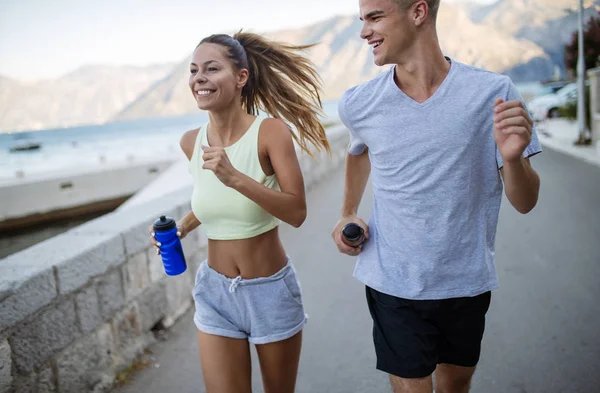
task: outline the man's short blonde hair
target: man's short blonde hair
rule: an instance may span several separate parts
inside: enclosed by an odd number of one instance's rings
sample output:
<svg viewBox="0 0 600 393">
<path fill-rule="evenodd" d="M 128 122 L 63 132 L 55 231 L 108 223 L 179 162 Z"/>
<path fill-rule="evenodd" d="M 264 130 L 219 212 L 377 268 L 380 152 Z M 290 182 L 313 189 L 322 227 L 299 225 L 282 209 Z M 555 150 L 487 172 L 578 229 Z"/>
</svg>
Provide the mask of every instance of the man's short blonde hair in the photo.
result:
<svg viewBox="0 0 600 393">
<path fill-rule="evenodd" d="M 428 5 L 429 9 L 429 13 L 430 17 L 434 20 L 436 19 L 440 3 L 441 0 L 425 0 Z M 403 9 L 407 9 L 409 8 L 415 3 L 420 0 L 392 0 L 393 2 L 397 4 Z"/>
</svg>

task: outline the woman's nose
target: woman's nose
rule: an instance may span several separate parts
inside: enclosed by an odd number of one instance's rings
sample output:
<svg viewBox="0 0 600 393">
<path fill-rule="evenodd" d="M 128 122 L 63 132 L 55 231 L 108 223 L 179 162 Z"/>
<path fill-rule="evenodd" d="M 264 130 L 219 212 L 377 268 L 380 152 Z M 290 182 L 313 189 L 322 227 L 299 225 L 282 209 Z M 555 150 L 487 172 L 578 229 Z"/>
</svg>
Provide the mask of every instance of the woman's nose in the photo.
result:
<svg viewBox="0 0 600 393">
<path fill-rule="evenodd" d="M 206 78 L 200 73 L 199 72 L 194 76 L 193 80 L 198 83 L 202 83 L 206 82 Z"/>
</svg>

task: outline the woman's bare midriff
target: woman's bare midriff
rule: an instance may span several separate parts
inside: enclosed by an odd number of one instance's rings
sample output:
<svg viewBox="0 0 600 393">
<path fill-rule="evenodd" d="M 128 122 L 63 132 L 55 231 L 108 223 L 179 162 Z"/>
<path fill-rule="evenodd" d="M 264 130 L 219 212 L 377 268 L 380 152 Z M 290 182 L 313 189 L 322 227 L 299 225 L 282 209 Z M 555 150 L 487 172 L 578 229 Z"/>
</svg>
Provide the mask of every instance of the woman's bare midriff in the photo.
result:
<svg viewBox="0 0 600 393">
<path fill-rule="evenodd" d="M 279 237 L 278 228 L 274 229 L 252 238 L 235 240 L 208 240 L 208 263 L 211 268 L 228 277 L 233 278 L 240 276 L 245 279 L 271 276 L 283 268 L 287 262 L 287 256 Z"/>
</svg>

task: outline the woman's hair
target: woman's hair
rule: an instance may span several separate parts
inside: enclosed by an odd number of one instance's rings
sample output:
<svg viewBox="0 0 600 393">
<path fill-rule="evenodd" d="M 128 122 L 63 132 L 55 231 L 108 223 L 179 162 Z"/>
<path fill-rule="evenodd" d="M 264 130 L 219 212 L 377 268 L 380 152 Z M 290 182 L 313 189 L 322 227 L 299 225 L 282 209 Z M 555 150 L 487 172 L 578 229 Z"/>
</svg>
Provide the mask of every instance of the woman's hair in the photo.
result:
<svg viewBox="0 0 600 393">
<path fill-rule="evenodd" d="M 227 55 L 237 69 L 247 69 L 249 73 L 248 81 L 242 90 L 242 105 L 248 114 L 257 115 L 259 110 L 293 124 L 298 131 L 298 135 L 292 132 L 292 136 L 302 149 L 312 156 L 307 140 L 315 146 L 319 151 L 323 148 L 330 154 L 330 149 L 324 128 L 317 115 L 322 114 L 322 105 L 320 97 L 321 80 L 312 62 L 305 57 L 294 52 L 310 48 L 316 44 L 296 46 L 269 40 L 260 35 L 241 31 L 231 36 L 224 34 L 217 34 L 206 37 L 198 45 L 209 43 L 220 45 L 227 49 Z"/>
</svg>

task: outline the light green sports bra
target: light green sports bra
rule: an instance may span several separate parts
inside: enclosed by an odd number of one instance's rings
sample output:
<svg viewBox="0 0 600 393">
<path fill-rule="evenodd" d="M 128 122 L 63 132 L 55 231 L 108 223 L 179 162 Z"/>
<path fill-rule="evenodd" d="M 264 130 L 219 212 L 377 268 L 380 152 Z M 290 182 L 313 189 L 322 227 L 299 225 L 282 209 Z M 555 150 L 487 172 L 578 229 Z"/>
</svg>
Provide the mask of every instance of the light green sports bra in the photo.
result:
<svg viewBox="0 0 600 393">
<path fill-rule="evenodd" d="M 270 214 L 257 204 L 234 189 L 224 185 L 211 170 L 202 168 L 203 162 L 201 145 L 209 146 L 207 138 L 207 130 L 208 122 L 200 128 L 197 135 L 192 156 L 189 162 L 189 169 L 193 179 L 193 191 L 191 201 L 192 211 L 201 223 L 208 239 L 222 240 L 243 239 L 253 237 L 268 231 L 279 225 L 281 221 Z M 257 117 L 250 127 L 242 137 L 232 145 L 225 147 L 225 151 L 232 165 L 238 170 L 268 188 L 279 190 L 279 186 L 275 175 L 267 176 L 261 166 L 258 153 L 258 136 L 263 117 Z"/>
</svg>

